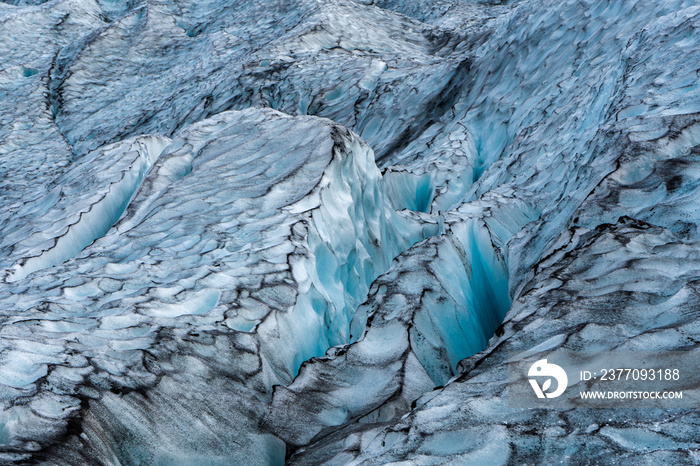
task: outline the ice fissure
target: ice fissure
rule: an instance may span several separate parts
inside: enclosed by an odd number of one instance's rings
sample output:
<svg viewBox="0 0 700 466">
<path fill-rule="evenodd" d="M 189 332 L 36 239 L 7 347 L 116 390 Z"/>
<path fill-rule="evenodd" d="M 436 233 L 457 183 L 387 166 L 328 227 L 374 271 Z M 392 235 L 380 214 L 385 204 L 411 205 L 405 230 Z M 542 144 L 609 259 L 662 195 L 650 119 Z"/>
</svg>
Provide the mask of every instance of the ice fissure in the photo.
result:
<svg viewBox="0 0 700 466">
<path fill-rule="evenodd" d="M 493 247 L 487 225 L 477 220 L 446 225 L 447 232 L 420 242 L 396 259 L 390 271 L 374 282 L 368 298 L 358 309 L 351 323 L 351 343 L 331 350 L 326 356 L 305 363 L 299 375 L 291 385 L 276 389 L 266 423 L 268 428 L 293 446 L 301 446 L 354 422 L 370 423 L 387 422 L 409 411 L 412 402 L 424 393 L 444 384 L 456 374 L 457 365 L 461 360 L 482 350 L 509 308 L 508 276 L 502 255 Z"/>
<path fill-rule="evenodd" d="M 37 248 L 47 247 L 35 256 L 23 257 L 1 274 L 7 282 L 15 282 L 35 271 L 61 264 L 77 254 L 96 239 L 102 237 L 118 220 L 135 194 L 152 165 L 171 140 L 167 138 L 150 136 L 137 138 L 112 145 L 100 150 L 98 154 L 86 156 L 86 160 L 74 165 L 63 177 L 55 181 L 56 187 L 46 196 L 49 205 L 41 207 L 44 215 L 31 221 L 41 224 L 44 229 L 13 244 L 13 255 L 19 255 L 20 251 L 35 252 Z M 4 242 L 12 241 L 14 234 L 4 237 Z"/>
<path fill-rule="evenodd" d="M 491 464 L 624 461 L 681 464 L 697 461 L 697 410 L 680 410 L 662 423 L 638 411 L 623 411 L 614 420 L 602 413 L 565 410 L 555 416 L 540 409 L 508 411 L 504 363 L 509 353 L 540 349 L 698 349 L 698 224 L 700 92 L 697 83 L 699 9 L 691 0 L 639 1 L 313 0 L 149 1 L 55 0 L 0 2 L 0 271 L 0 462 L 63 464 L 384 464 L 405 461 L 423 464 Z"/>
</svg>

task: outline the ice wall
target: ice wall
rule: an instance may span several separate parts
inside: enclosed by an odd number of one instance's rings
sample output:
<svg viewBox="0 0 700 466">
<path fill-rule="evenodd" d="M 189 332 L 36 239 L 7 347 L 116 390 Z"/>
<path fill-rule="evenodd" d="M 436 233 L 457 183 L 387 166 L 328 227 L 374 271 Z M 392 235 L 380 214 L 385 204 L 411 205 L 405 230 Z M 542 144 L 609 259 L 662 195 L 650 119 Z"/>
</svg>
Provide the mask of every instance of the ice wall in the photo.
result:
<svg viewBox="0 0 700 466">
<path fill-rule="evenodd" d="M 296 118 L 271 110 L 253 109 L 241 112 L 226 112 L 188 127 L 169 144 L 167 139 L 146 137 L 111 146 L 75 165 L 81 190 L 95 185 L 99 190 L 86 200 L 77 195 L 66 209 L 49 211 L 70 226 L 55 244 L 60 253 L 40 254 L 41 266 L 22 277 L 9 275 L 2 288 L 4 302 L 25 310 L 15 326 L 4 327 L 4 355 L 0 383 L 15 390 L 5 407 L 5 446 L 19 449 L 28 434 L 50 443 L 65 429 L 72 412 L 82 405 L 87 447 L 80 453 L 128 463 L 138 462 L 207 461 L 208 455 L 224 464 L 251 456 L 265 462 L 285 455 L 282 442 L 253 428 L 272 384 L 289 383 L 304 360 L 323 354 L 330 346 L 347 342 L 350 319 L 375 278 L 388 268 L 392 258 L 415 242 L 438 232 L 437 222 L 395 211 L 385 199 L 384 185 L 370 148 L 353 133 L 326 120 L 313 117 Z M 144 396 L 169 398 L 186 387 L 197 387 L 197 397 L 222 389 L 220 382 L 209 385 L 212 357 L 238 380 L 234 395 L 214 409 L 217 419 L 231 415 L 242 426 L 225 434 L 228 423 L 217 424 L 209 434 L 194 430 L 185 422 L 205 407 L 195 401 L 184 411 L 168 401 L 143 410 Z M 49 413 L 51 430 L 30 433 L 43 414 L 26 406 L 24 399 L 38 399 Z M 84 178 L 85 165 L 103 162 L 115 171 L 95 171 L 96 179 Z M 105 228 L 110 230 L 74 259 L 68 260 L 83 244 Z M 225 451 L 233 436 L 249 439 L 246 448 Z M 109 229 L 138 185 L 140 189 L 119 221 Z M 66 181 L 59 207 L 77 189 Z M 146 419 L 162 420 L 162 429 L 152 432 Z M 211 451 L 199 452 L 198 444 L 214 441 Z M 70 236 L 71 229 L 87 234 Z M 80 220 L 70 225 L 71 214 Z"/>
</svg>

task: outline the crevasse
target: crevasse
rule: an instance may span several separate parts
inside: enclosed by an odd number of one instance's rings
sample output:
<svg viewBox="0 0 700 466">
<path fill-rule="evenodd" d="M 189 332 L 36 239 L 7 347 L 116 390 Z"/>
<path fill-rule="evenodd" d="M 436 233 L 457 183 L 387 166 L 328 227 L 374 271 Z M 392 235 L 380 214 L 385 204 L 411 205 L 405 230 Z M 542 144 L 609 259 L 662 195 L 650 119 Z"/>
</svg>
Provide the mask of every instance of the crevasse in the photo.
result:
<svg viewBox="0 0 700 466">
<path fill-rule="evenodd" d="M 53 211 L 61 211 L 63 217 L 49 227 L 53 229 L 61 228 L 56 237 L 43 239 L 49 244 L 40 254 L 22 258 L 5 272 L 5 280 L 12 282 L 20 280 L 33 272 L 60 264 L 73 257 L 96 239 L 101 237 L 115 224 L 131 201 L 154 162 L 169 143 L 171 139 L 160 137 L 146 136 L 115 144 L 100 150 L 98 154 L 85 156 L 89 161 L 78 164 L 59 181 L 59 189 L 65 193 L 57 206 L 47 213 L 48 221 L 52 219 Z M 89 205 L 85 209 L 72 195 L 81 196 L 88 194 L 94 196 L 88 199 Z M 97 186 L 97 193 L 80 193 L 79 190 L 91 185 Z M 114 170 L 114 180 L 107 183 L 103 182 L 110 170 Z M 93 183 L 84 179 L 86 173 L 96 179 Z M 21 241 L 15 248 L 20 250 L 23 245 Z M 89 173 L 93 170 L 105 171 L 102 173 Z M 30 237 L 26 242 L 31 244 L 34 239 Z M 46 232 L 42 232 L 43 237 L 50 236 Z M 76 187 L 70 186 L 71 181 Z"/>
</svg>

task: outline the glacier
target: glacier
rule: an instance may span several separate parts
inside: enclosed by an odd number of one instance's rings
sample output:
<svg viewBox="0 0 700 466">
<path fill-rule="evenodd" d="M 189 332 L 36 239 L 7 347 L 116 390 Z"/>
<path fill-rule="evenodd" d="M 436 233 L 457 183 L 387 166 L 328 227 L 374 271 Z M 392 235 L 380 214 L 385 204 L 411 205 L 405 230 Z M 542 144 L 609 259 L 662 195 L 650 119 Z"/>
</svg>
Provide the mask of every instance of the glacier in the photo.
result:
<svg viewBox="0 0 700 466">
<path fill-rule="evenodd" d="M 19 0 L 0 2 L 0 222 L 0 462 L 10 464 L 102 465 L 177 464 L 489 464 L 590 463 L 699 464 L 699 409 L 509 409 L 506 361 L 511 353 L 563 350 L 697 351 L 699 344 L 700 170 L 699 7 L 693 1 L 389 0 L 204 0 Z"/>
</svg>

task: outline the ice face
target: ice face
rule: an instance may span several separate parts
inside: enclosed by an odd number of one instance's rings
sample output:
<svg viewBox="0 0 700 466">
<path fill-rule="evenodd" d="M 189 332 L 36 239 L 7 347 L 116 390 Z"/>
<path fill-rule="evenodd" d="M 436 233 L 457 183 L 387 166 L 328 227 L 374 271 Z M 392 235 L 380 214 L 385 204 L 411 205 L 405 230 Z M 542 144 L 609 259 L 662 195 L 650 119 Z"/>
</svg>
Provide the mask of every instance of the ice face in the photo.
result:
<svg viewBox="0 0 700 466">
<path fill-rule="evenodd" d="M 105 190 L 84 200 L 75 195 L 72 208 L 89 214 L 72 214 L 70 208 L 50 212 L 78 218 L 48 251 L 11 269 L 3 289 L 5 302 L 22 311 L 19 326 L 5 326 L 3 384 L 16 390 L 9 411 L 25 421 L 6 425 L 8 444 L 14 446 L 30 427 L 32 416 L 19 402 L 24 396 L 41 398 L 49 410 L 60 401 L 79 407 L 81 397 L 100 399 L 99 419 L 90 442 L 101 442 L 102 436 L 114 436 L 115 455 L 127 462 L 206 458 L 195 452 L 197 444 L 212 441 L 177 427 L 171 432 L 147 432 L 138 420 L 116 414 L 131 409 L 119 398 L 100 396 L 100 388 L 123 394 L 155 386 L 165 394 L 174 387 L 201 384 L 197 397 L 204 394 L 207 364 L 183 355 L 177 340 L 206 360 L 223 357 L 226 351 L 245 368 L 243 398 L 266 395 L 273 384 L 290 383 L 302 362 L 348 340 L 349 321 L 373 280 L 388 268 L 393 257 L 428 234 L 436 234 L 439 225 L 391 210 L 371 149 L 355 135 L 328 120 L 311 117 L 292 117 L 272 110 L 252 109 L 240 112 L 225 112 L 186 128 L 175 140 L 142 138 L 110 146 L 85 163 L 110 165 L 110 171 L 94 171 L 103 178 L 91 180 L 82 162 L 74 164 L 82 175 L 79 189 L 65 182 L 63 195 L 97 186 Z M 245 451 L 220 452 L 222 464 L 254 454 L 264 463 L 278 457 L 281 443 L 268 434 L 253 434 Z M 235 396 L 220 407 L 249 429 L 256 417 L 238 407 L 251 404 Z M 77 257 L 62 264 L 48 261 L 77 253 L 91 237 L 70 234 L 71 230 L 96 232 L 105 225 L 109 231 Z M 151 163 L 155 163 L 122 218 L 110 229 Z M 223 424 L 216 428 L 220 450 L 236 436 L 247 437 L 236 429 L 219 438 Z M 173 407 L 155 406 L 149 417 L 168 417 Z M 119 432 L 132 432 L 148 447 L 119 438 Z M 56 431 L 71 412 L 56 408 Z M 239 333 L 249 336 L 243 344 L 233 343 Z M 27 271 L 33 260 L 44 266 Z M 62 365 L 59 372 L 48 370 L 54 364 Z M 192 415 L 186 410 L 178 424 Z M 260 417 L 261 399 L 254 406 Z M 48 378 L 49 391 L 41 387 Z M 165 375 L 177 373 L 174 381 Z"/>
<path fill-rule="evenodd" d="M 697 174 L 700 100 L 696 84 L 698 7 L 688 1 L 588 2 L 358 1 L 129 2 L 58 0 L 0 3 L 3 67 L 0 73 L 0 417 L 0 456 L 3 462 L 41 461 L 61 464 L 381 464 L 405 460 L 420 463 L 530 463 L 623 460 L 688 463 L 697 460 L 697 414 L 690 409 L 662 419 L 662 413 L 565 411 L 556 415 L 540 409 L 514 413 L 506 407 L 505 362 L 507 352 L 556 349 L 695 349 L 697 345 Z"/>
</svg>

